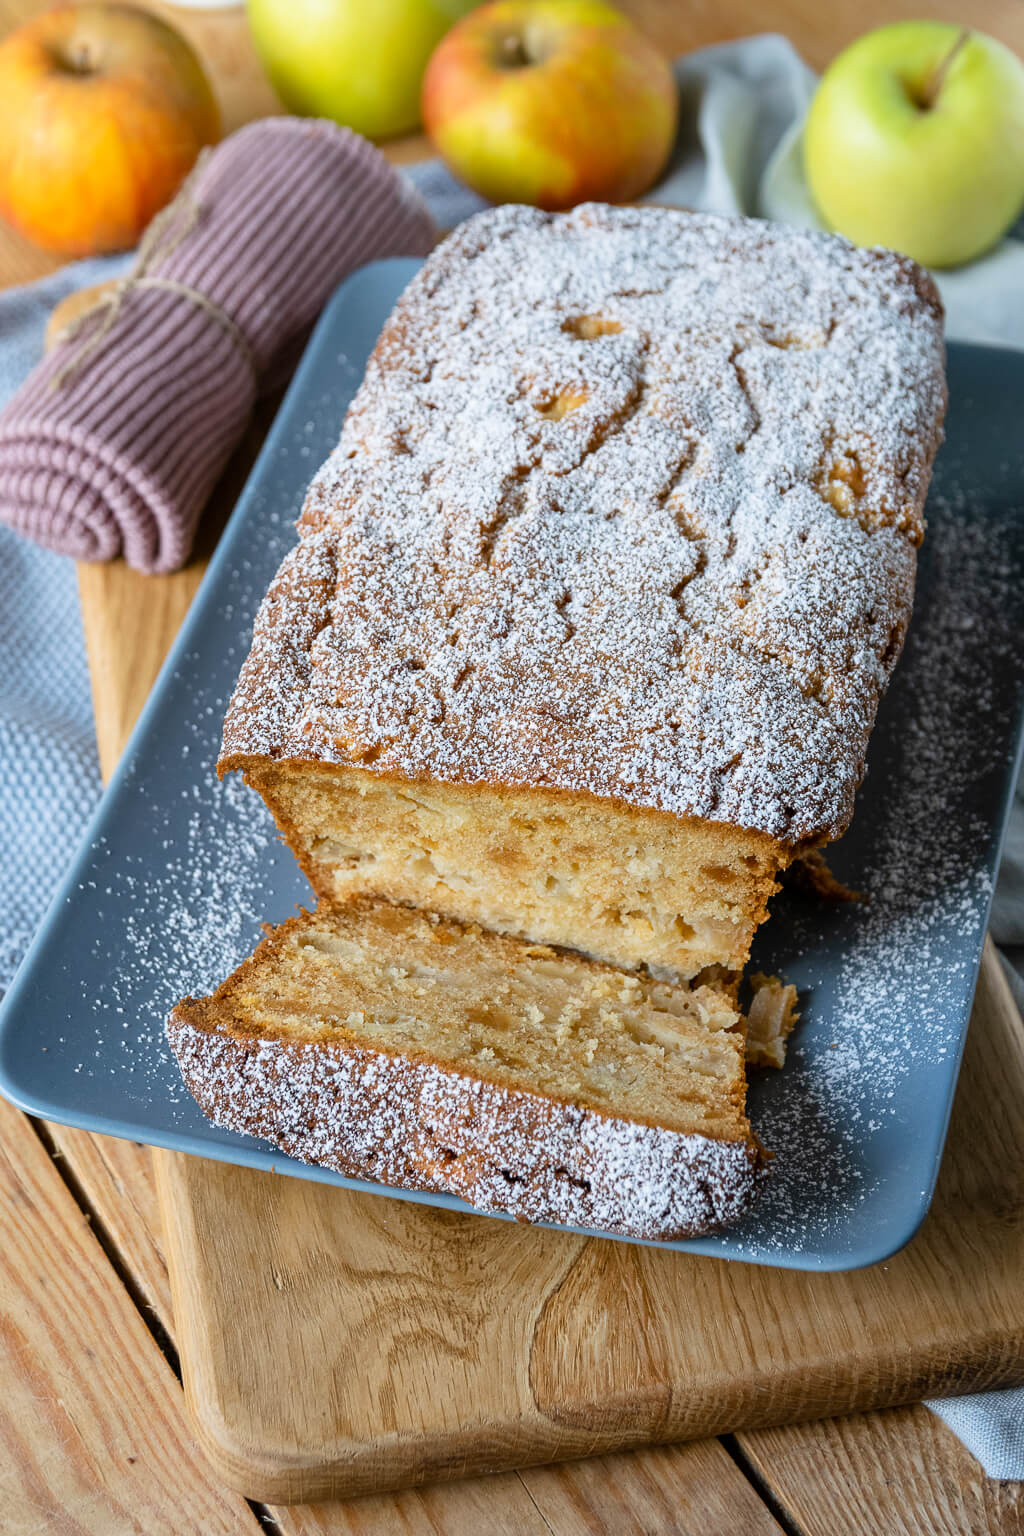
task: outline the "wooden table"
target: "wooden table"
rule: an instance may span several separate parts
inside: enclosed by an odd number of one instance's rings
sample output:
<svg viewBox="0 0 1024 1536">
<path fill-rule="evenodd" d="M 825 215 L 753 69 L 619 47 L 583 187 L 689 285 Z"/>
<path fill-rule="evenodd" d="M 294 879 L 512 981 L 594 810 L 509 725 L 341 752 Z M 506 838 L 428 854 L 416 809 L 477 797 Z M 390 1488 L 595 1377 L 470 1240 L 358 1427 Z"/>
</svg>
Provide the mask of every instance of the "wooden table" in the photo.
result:
<svg viewBox="0 0 1024 1536">
<path fill-rule="evenodd" d="M 992 1483 L 939 1420 L 920 1407 L 755 1433 L 321 1507 L 259 1508 L 220 1487 L 192 1437 L 182 1402 L 165 1263 L 149 1151 L 143 1147 L 33 1121 L 0 1100 L 0 1528 L 6 1533 L 253 1533 L 269 1530 L 288 1536 L 396 1532 L 492 1533 L 683 1532 L 712 1536 L 780 1531 L 835 1536 L 1024 1532 L 1024 1485 Z M 242 480 L 257 431 L 220 486 L 192 564 L 168 578 L 142 578 L 118 564 L 80 568 L 91 668 L 105 679 L 97 729 L 102 767 L 109 774 L 200 578 L 218 527 Z M 666 51 L 679 51 L 755 31 L 784 31 L 819 69 L 850 37 L 886 19 L 920 10 L 914 0 L 865 0 L 838 13 L 818 0 L 783 0 L 770 10 L 752 0 L 639 0 L 627 7 Z M 196 42 L 217 82 L 228 130 L 276 107 L 251 51 L 242 12 L 196 14 L 156 6 Z M 57 264 L 0 226 L 0 285 L 28 281 Z M 970 18 L 1024 54 L 1024 0 L 984 0 Z M 39 0 L 0 0 L 0 34 L 43 7 Z M 396 160 L 417 159 L 427 146 L 415 138 L 390 147 Z M 964 19 L 953 0 L 931 0 L 931 14 Z"/>
</svg>

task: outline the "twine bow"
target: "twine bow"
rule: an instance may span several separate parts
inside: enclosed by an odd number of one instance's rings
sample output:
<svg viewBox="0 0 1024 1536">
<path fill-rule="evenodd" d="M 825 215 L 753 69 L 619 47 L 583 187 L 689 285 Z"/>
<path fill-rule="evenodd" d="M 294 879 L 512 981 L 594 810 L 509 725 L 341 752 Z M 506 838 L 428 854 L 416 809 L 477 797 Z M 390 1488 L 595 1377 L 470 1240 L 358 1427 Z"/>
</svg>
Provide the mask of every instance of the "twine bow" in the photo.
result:
<svg viewBox="0 0 1024 1536">
<path fill-rule="evenodd" d="M 212 316 L 233 341 L 256 377 L 256 361 L 244 332 L 226 311 L 202 291 L 178 280 L 151 275 L 150 269 L 156 262 L 168 259 L 199 224 L 203 209 L 195 194 L 195 185 L 200 171 L 209 157 L 210 150 L 204 149 L 174 199 L 151 220 L 140 242 L 132 269 L 97 296 L 95 302 L 64 326 L 57 339 L 59 345 L 74 339 L 103 310 L 102 320 L 50 378 L 50 389 L 59 390 L 76 375 L 85 364 L 100 351 L 119 321 L 126 302 L 132 292 L 140 289 L 161 290 L 177 294 Z"/>
</svg>

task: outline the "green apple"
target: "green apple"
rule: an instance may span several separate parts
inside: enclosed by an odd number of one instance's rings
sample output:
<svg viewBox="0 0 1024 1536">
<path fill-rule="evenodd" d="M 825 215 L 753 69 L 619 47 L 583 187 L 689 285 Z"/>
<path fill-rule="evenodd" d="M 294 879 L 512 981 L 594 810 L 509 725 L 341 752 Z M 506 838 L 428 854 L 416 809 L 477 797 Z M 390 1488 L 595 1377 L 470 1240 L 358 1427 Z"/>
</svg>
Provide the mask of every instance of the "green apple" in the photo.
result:
<svg viewBox="0 0 1024 1536">
<path fill-rule="evenodd" d="M 260 58 L 285 107 L 296 114 L 330 118 L 376 140 L 412 132 L 420 122 L 420 85 L 430 55 L 449 27 L 470 10 L 475 0 L 248 0 L 249 25 Z"/>
<path fill-rule="evenodd" d="M 842 53 L 826 71 L 811 105 L 804 132 L 804 163 L 809 186 L 823 221 L 858 244 L 892 247 L 931 267 L 951 267 L 973 259 L 1000 239 L 1024 207 L 1024 65 L 1010 50 L 991 37 L 943 22 L 909 21 L 886 26 L 867 34 Z"/>
</svg>

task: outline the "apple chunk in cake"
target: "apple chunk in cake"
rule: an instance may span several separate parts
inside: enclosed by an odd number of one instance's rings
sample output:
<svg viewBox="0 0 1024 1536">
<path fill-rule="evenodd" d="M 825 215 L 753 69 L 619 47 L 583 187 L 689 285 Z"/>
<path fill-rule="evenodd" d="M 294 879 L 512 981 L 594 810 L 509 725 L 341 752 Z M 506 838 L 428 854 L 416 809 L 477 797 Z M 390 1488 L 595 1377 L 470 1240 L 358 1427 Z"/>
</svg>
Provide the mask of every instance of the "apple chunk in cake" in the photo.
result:
<svg viewBox="0 0 1024 1536">
<path fill-rule="evenodd" d="M 367 891 L 631 965 L 647 962 L 689 977 L 710 963 L 739 968 L 779 872 L 797 853 L 836 837 L 848 824 L 879 699 L 898 657 L 910 613 L 922 509 L 945 402 L 941 310 L 931 281 L 907 259 L 815 233 L 666 210 L 583 207 L 565 216 L 501 207 L 466 223 L 430 257 L 386 324 L 333 454 L 308 492 L 297 549 L 285 560 L 262 610 L 226 724 L 221 770 L 241 769 L 266 799 L 322 897 Z"/>
</svg>

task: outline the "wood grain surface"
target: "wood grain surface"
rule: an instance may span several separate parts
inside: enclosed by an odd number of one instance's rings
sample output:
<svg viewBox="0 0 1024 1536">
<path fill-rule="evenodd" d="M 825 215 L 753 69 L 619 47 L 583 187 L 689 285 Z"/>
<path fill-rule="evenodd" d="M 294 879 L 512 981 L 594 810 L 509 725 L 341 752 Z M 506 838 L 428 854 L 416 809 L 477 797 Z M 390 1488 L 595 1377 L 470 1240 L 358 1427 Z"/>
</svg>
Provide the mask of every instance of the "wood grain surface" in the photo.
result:
<svg viewBox="0 0 1024 1536">
<path fill-rule="evenodd" d="M 310 1505 L 275 1513 L 292 1536 L 376 1536 L 399 1531 L 414 1536 L 567 1536 L 589 1536 L 606 1532 L 613 1536 L 676 1536 L 780 1536 L 780 1526 L 720 1444 L 708 1441 L 687 1446 L 597 1458 L 585 1461 L 364 1498 L 342 1504 Z"/>
<path fill-rule="evenodd" d="M 743 1434 L 723 1447 L 714 1441 L 639 1452 L 346 1502 L 253 1510 L 221 1489 L 179 1420 L 172 1373 L 174 1329 L 150 1153 L 143 1147 L 54 1126 L 45 1130 L 51 1156 L 26 1118 L 4 1107 L 0 1111 L 3 1229 L 0 1250 L 0 1530 L 14 1532 L 280 1531 L 283 1536 L 405 1532 L 500 1533 L 504 1531 L 690 1533 L 778 1530 L 763 1495 L 791 1533 L 983 1533 L 1020 1536 L 1024 1526 L 1019 1486 L 991 1483 L 943 1424 L 921 1407 Z M 186 570 L 166 578 L 141 578 L 120 564 L 80 568 L 83 614 L 94 672 L 100 751 L 108 773 L 196 587 L 232 493 L 227 482 L 206 520 L 197 557 Z M 754 31 L 783 31 L 819 69 L 846 41 L 871 26 L 921 9 L 910 0 L 827 7 L 814 0 L 785 0 L 767 7 L 752 0 L 636 0 L 626 7 L 667 51 L 680 51 Z M 152 5 L 192 38 L 211 70 L 229 129 L 277 107 L 253 56 L 241 10 L 205 14 Z M 32 280 L 57 263 L 0 226 L 0 286 Z M 1024 54 L 1024 0 L 982 0 L 968 18 Z M 1021 1224 L 1020 1191 L 991 1188 L 979 1167 L 977 1193 L 989 1224 Z M 46 6 L 46 0 L 0 0 L 0 35 Z M 135 1443 L 122 1459 L 111 1454 L 109 1424 L 130 1430 Z M 936 1253 L 933 1280 L 958 1288 L 955 1264 Z M 415 138 L 389 148 L 396 161 L 419 158 L 425 145 Z M 930 14 L 963 21 L 964 6 L 940 0 Z M 51 1263 L 64 1265 L 75 1283 L 73 1296 L 50 1276 Z M 1008 1031 L 1019 1055 L 1019 1022 L 1006 1013 Z M 85 1312 L 65 1328 L 65 1309 Z M 131 1307 L 149 1331 L 130 1326 Z M 117 1410 L 128 1395 L 130 1424 Z M 989 966 L 984 979 L 998 990 L 998 979 Z"/>
<path fill-rule="evenodd" d="M 784 1423 L 1024 1381 L 1024 1037 L 997 960 L 989 950 L 979 988 L 950 1140 L 933 1209 L 916 1240 L 887 1263 L 841 1275 L 782 1271 L 528 1228 L 163 1153 L 156 1155 L 185 1388 L 201 1440 L 226 1483 L 255 1498 L 284 1502 L 339 1497 L 635 1446 Z"/>
<path fill-rule="evenodd" d="M 976 1460 L 952 1436 L 941 1420 L 921 1406 L 882 1414 L 861 1415 L 787 1429 L 763 1431 L 741 1438 L 753 1467 L 764 1474 L 795 1527 L 810 1536 L 980 1536 L 986 1533 L 1024 1533 L 1024 1483 L 987 1479 Z"/>
<path fill-rule="evenodd" d="M 225 1536 L 251 1517 L 243 1500 L 220 1488 L 180 1412 L 178 1384 L 125 1289 L 114 1281 L 109 1264 L 41 1142 L 19 1112 L 0 1099 L 0 1206 L 3 1216 L 0 1266 L 0 1527 L 7 1535 L 71 1531 L 84 1536 L 119 1536 L 127 1532 L 168 1533 L 190 1530 Z"/>
</svg>

